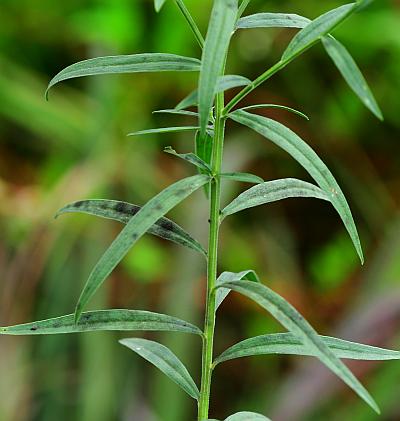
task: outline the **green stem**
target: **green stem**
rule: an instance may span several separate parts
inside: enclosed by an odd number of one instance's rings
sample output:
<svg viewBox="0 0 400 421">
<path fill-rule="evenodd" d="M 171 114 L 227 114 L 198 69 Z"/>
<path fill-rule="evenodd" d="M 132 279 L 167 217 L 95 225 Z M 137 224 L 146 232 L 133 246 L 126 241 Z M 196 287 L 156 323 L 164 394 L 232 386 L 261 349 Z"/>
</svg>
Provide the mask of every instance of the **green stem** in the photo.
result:
<svg viewBox="0 0 400 421">
<path fill-rule="evenodd" d="M 187 8 L 183 1 L 184 0 L 175 0 L 175 2 L 178 7 L 179 8 L 190 27 L 201 49 L 204 45 L 204 39 L 198 27 Z"/>
<path fill-rule="evenodd" d="M 216 313 L 216 297 L 215 288 L 217 276 L 217 264 L 220 210 L 220 204 L 221 188 L 220 179 L 223 151 L 225 123 L 225 119 L 222 114 L 224 106 L 224 93 L 216 95 L 216 113 L 215 134 L 213 147 L 212 160 L 213 180 L 211 181 L 210 194 L 210 217 L 207 284 L 207 298 L 204 328 L 204 337 L 202 355 L 202 377 L 199 403 L 198 420 L 204 420 L 208 419 L 209 405 L 212 373 L 213 355 L 213 348 Z"/>
</svg>

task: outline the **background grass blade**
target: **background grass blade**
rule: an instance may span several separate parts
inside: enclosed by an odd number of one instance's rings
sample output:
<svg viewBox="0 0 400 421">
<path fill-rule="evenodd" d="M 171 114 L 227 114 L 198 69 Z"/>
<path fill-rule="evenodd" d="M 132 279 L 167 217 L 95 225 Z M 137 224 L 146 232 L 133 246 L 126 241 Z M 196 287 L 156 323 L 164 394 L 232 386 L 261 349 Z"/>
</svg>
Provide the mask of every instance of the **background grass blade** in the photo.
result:
<svg viewBox="0 0 400 421">
<path fill-rule="evenodd" d="M 234 172 L 230 173 L 221 173 L 220 176 L 221 178 L 231 180 L 242 182 L 258 184 L 264 182 L 264 180 L 260 177 L 250 173 L 237 172 Z"/>
<path fill-rule="evenodd" d="M 168 187 L 145 204 L 137 214 L 133 216 L 96 265 L 90 275 L 78 301 L 76 309 L 76 321 L 78 321 L 85 306 L 100 286 L 139 238 L 145 234 L 152 225 L 168 212 L 192 193 L 209 181 L 209 177 L 205 175 L 197 175 L 180 180 Z"/>
<path fill-rule="evenodd" d="M 75 323 L 74 318 L 74 314 L 23 324 L 7 327 L 0 327 L 0 334 L 5 335 L 45 335 L 99 331 L 169 331 L 182 332 L 202 335 L 200 329 L 190 323 L 168 315 L 138 310 L 118 310 L 107 310 L 87 312 L 83 313 L 79 322 Z"/>
<path fill-rule="evenodd" d="M 237 87 L 246 86 L 252 82 L 248 78 L 238 75 L 225 75 L 219 77 L 215 89 L 215 94 Z M 198 90 L 195 90 L 187 96 L 176 106 L 176 110 L 182 110 L 189 107 L 198 105 L 199 99 L 199 95 Z"/>
<path fill-rule="evenodd" d="M 84 213 L 100 217 L 115 220 L 127 224 L 132 217 L 137 214 L 142 207 L 121 201 L 94 199 L 75 202 L 67 205 L 57 212 L 56 217 L 63 214 L 70 213 Z M 206 256 L 206 252 L 203 246 L 181 227 L 170 219 L 163 217 L 158 220 L 155 224 L 150 227 L 147 233 L 160 237 L 199 252 Z"/>
<path fill-rule="evenodd" d="M 46 92 L 46 97 L 51 87 L 62 81 L 73 78 L 86 76 L 106 74 L 113 74 L 147 72 L 176 71 L 200 71 L 200 62 L 198 59 L 171 54 L 159 53 L 146 53 L 144 54 L 126 55 L 99 57 L 78 62 L 69 66 L 58 73 L 50 82 Z"/>
<path fill-rule="evenodd" d="M 296 14 L 278 13 L 258 13 L 252 15 L 246 16 L 240 19 L 237 23 L 236 27 L 239 29 L 262 28 L 303 28 L 309 24 L 311 20 L 302 16 Z"/>
<path fill-rule="evenodd" d="M 189 131 L 195 131 L 199 129 L 199 127 L 197 126 L 182 126 L 178 127 L 167 127 L 151 129 L 142 130 L 140 131 L 129 133 L 128 136 L 134 136 L 143 135 L 156 134 L 173 133 Z"/>
<path fill-rule="evenodd" d="M 300 31 L 292 40 L 285 51 L 282 56 L 283 61 L 292 60 L 290 59 L 309 48 L 323 36 L 329 33 L 345 19 L 356 10 L 356 3 L 351 3 L 339 7 L 328 12 L 318 17 Z"/>
<path fill-rule="evenodd" d="M 156 342 L 139 338 L 129 338 L 118 341 L 123 345 L 127 347 L 148 361 L 162 371 L 167 376 L 184 390 L 190 396 L 197 400 L 199 397 L 199 391 L 195 383 L 186 368 L 170 349 Z"/>
<path fill-rule="evenodd" d="M 325 49 L 348 84 L 362 102 L 378 119 L 383 120 L 383 115 L 365 79 L 356 63 L 346 48 L 341 43 L 331 36 L 326 36 L 321 39 Z"/>
<path fill-rule="evenodd" d="M 278 333 L 258 336 L 240 342 L 227 349 L 215 360 L 214 365 L 234 359 L 243 357 L 261 355 L 280 354 L 293 355 L 316 356 L 315 352 L 303 345 L 302 341 L 292 333 Z M 331 350 L 337 358 L 342 358 L 360 360 L 391 360 L 400 359 L 400 352 L 347 341 L 331 337 L 323 336 L 319 337 Z"/>
<path fill-rule="evenodd" d="M 287 178 L 268 182 L 264 182 L 253 187 L 245 191 L 236 198 L 222 210 L 222 217 L 253 207 L 289 198 L 303 197 L 320 199 L 330 201 L 329 197 L 323 190 L 312 184 L 296 179 Z"/>
<path fill-rule="evenodd" d="M 248 297 L 257 303 L 266 310 L 287 329 L 299 338 L 305 346 L 314 352 L 317 358 L 331 370 L 359 395 L 368 404 L 379 414 L 379 409 L 373 399 L 366 390 L 351 372 L 334 354 L 311 326 L 300 314 L 297 310 L 282 297 L 264 285 L 259 283 L 239 281 L 221 283 L 218 287 L 229 288 L 242 294 Z"/>
<path fill-rule="evenodd" d="M 269 418 L 257 413 L 244 411 L 246 412 L 239 412 L 228 417 L 225 421 L 270 421 Z"/>
<path fill-rule="evenodd" d="M 303 141 L 300 137 L 291 130 L 277 121 L 264 117 L 238 110 L 229 115 L 230 118 L 254 130 L 274 143 L 287 152 L 302 165 L 318 184 L 328 195 L 331 202 L 340 216 L 351 238 L 362 263 L 364 260 L 361 245 L 358 234 L 350 208 L 343 193 L 335 179 L 328 168 L 310 146 Z"/>
<path fill-rule="evenodd" d="M 210 166 L 204 161 L 195 154 L 193 153 L 180 154 L 175 151 L 172 147 L 166 147 L 163 151 L 167 153 L 177 157 L 190 163 L 200 169 L 205 173 L 209 175 L 213 174 L 212 173 L 212 170 Z"/>
<path fill-rule="evenodd" d="M 238 273 L 228 272 L 229 271 L 224 272 L 217 278 L 216 285 L 219 285 L 226 282 L 230 282 L 242 280 L 246 280 L 254 282 L 260 282 L 258 277 L 256 273 L 252 270 L 243 271 Z M 216 291 L 216 309 L 218 309 L 222 303 L 229 294 L 231 289 L 225 288 L 218 288 Z"/>
<path fill-rule="evenodd" d="M 215 0 L 214 2 L 202 56 L 201 68 L 199 82 L 199 107 L 201 134 L 205 133 L 210 111 L 213 105 L 216 87 L 218 79 L 222 72 L 225 59 L 237 17 L 238 9 L 238 0 Z"/>
</svg>

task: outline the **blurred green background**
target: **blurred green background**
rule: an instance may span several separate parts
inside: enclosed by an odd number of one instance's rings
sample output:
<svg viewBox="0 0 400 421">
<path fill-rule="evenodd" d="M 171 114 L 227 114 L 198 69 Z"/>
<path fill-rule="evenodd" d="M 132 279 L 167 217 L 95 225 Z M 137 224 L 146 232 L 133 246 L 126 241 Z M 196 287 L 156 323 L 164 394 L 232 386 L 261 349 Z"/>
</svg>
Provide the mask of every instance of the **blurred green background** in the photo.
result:
<svg viewBox="0 0 400 421">
<path fill-rule="evenodd" d="M 153 110 L 172 107 L 196 85 L 196 75 L 167 73 L 82 78 L 55 87 L 47 103 L 43 95 L 49 79 L 66 65 L 93 56 L 145 52 L 168 52 L 198 57 L 201 53 L 172 1 L 156 16 L 151 0 L 71 0 L 62 3 L 51 0 L 0 0 L 0 326 L 71 313 L 90 270 L 121 228 L 117 223 L 74 214 L 53 220 L 54 213 L 67 202 L 88 198 L 111 198 L 142 204 L 174 180 L 191 174 L 193 169 L 161 151 L 168 144 L 181 151 L 191 151 L 194 142 L 190 134 L 127 138 L 127 132 L 158 126 L 192 124 L 190 117 L 152 115 Z M 400 145 L 400 3 L 396 0 L 380 0 L 335 31 L 359 63 L 384 111 L 385 121 L 382 125 L 357 101 L 319 45 L 259 89 L 245 103 L 273 102 L 298 108 L 310 116 L 310 122 L 281 111 L 264 111 L 301 134 L 332 169 L 348 198 L 359 226 L 366 257 L 365 267 L 360 267 L 344 228 L 332 208 L 316 201 L 294 200 L 250 210 L 229 219 L 223 226 L 219 270 L 256 269 L 264 281 L 291 301 L 320 332 L 370 344 L 400 348 Z M 180 389 L 116 341 L 127 334 L 95 333 L 69 336 L 0 339 L 0 421 L 26 421 L 80 420 L 189 421 L 195 419 L 195 406 Z M 215 372 L 211 415 L 220 419 L 240 409 L 267 413 L 274 421 L 321 420 L 400 420 L 399 384 L 400 362 L 350 364 L 375 397 L 384 414 L 380 419 L 316 361 L 291 357 L 255 357 L 222 364 Z M 201 325 L 204 302 L 205 266 L 200 256 L 148 235 L 136 245 L 97 295 L 92 308 L 131 308 L 165 312 Z M 289 176 L 309 180 L 307 173 L 290 157 L 248 130 L 229 123 L 224 169 L 253 172 L 267 180 Z M 262 30 L 238 31 L 233 40 L 227 71 L 253 78 L 276 61 L 293 34 L 293 30 Z M 216 353 L 246 337 L 282 330 L 272 319 L 248 300 L 233 294 L 221 308 L 217 332 Z M 205 243 L 207 239 L 207 201 L 199 191 L 169 215 Z M 247 12 L 274 11 L 298 13 L 312 18 L 343 2 L 310 0 L 304 2 L 253 0 Z M 178 334 L 148 334 L 172 348 L 188 366 L 197 380 L 200 373 L 200 342 Z M 187 4 L 204 32 L 212 1 L 187 0 Z M 247 186 L 227 181 L 223 200 L 231 199 Z"/>
</svg>

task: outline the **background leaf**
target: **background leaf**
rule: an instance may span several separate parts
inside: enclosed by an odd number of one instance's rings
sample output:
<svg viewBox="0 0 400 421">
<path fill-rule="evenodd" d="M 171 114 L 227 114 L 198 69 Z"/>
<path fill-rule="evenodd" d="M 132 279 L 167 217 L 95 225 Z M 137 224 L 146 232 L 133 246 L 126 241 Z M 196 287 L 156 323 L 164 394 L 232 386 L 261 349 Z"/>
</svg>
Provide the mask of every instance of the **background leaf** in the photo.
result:
<svg viewBox="0 0 400 421">
<path fill-rule="evenodd" d="M 94 199 L 75 202 L 67 205 L 57 212 L 56 217 L 63 214 L 70 213 L 84 213 L 118 221 L 127 224 L 132 217 L 137 214 L 142 207 L 121 201 Z M 207 253 L 203 246 L 181 227 L 170 219 L 163 217 L 158 220 L 147 232 L 175 243 L 189 248 L 199 252 L 206 256 Z"/>
<path fill-rule="evenodd" d="M 169 331 L 182 332 L 202 335 L 201 330 L 195 326 L 187 322 L 168 315 L 138 310 L 121 310 L 106 310 L 86 312 L 82 314 L 79 322 L 75 323 L 73 314 L 68 315 L 35 322 L 0 328 L 0 334 L 5 335 L 44 335 L 74 333 L 96 331 L 132 331 L 136 330 L 145 331 Z"/>
<path fill-rule="evenodd" d="M 295 335 L 291 333 L 278 333 L 258 336 L 240 342 L 229 348 L 216 358 L 214 365 L 234 359 L 248 356 L 278 354 L 313 356 L 317 356 L 311 349 L 303 345 L 303 342 Z M 320 336 L 320 338 L 331 350 L 337 358 L 342 358 L 360 360 L 391 360 L 400 359 L 400 352 L 352 342 L 327 336 Z"/>
<path fill-rule="evenodd" d="M 215 0 L 213 6 L 210 19 L 202 57 L 199 84 L 199 107 L 201 134 L 205 133 L 210 111 L 213 105 L 216 87 L 218 79 L 222 72 L 231 37 L 233 32 L 236 21 L 238 9 L 238 0 Z"/>
<path fill-rule="evenodd" d="M 163 6 L 165 4 L 166 0 L 154 0 L 154 4 L 156 12 L 159 12 Z"/>
<path fill-rule="evenodd" d="M 101 258 L 91 273 L 83 290 L 79 299 L 76 309 L 76 319 L 78 321 L 84 307 L 100 286 L 139 238 L 158 220 L 170 210 L 199 188 L 209 181 L 209 177 L 205 175 L 196 175 L 179 181 L 168 187 L 145 204 L 137 214 L 131 218 L 128 223 Z"/>
<path fill-rule="evenodd" d="M 199 391 L 195 383 L 187 370 L 180 360 L 174 355 L 170 349 L 156 342 L 139 338 L 129 338 L 118 341 L 123 345 L 127 347 L 148 361 L 162 371 L 167 376 L 182 388 L 190 396 L 197 400 L 199 399 Z"/>
<path fill-rule="evenodd" d="M 229 115 L 230 118 L 254 130 L 265 137 L 290 154 L 294 159 L 300 163 L 303 167 L 314 179 L 318 184 L 328 195 L 331 202 L 339 214 L 351 238 L 362 263 L 364 262 L 363 254 L 358 234 L 351 211 L 344 195 L 335 179 L 328 168 L 308 144 L 307 144 L 296 134 L 288 128 L 275 120 L 238 110 Z"/>
</svg>

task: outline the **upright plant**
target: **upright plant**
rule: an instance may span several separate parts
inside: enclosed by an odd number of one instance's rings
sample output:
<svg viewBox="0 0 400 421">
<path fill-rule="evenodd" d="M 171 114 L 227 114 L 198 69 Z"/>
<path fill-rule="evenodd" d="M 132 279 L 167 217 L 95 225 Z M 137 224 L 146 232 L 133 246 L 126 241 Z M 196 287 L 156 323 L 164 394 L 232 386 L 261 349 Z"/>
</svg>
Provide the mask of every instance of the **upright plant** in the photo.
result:
<svg viewBox="0 0 400 421">
<path fill-rule="evenodd" d="M 324 163 L 307 143 L 291 130 L 277 121 L 249 112 L 258 108 L 277 107 L 307 117 L 299 111 L 276 104 L 257 104 L 237 109 L 241 100 L 307 50 L 320 41 L 348 84 L 367 108 L 381 120 L 382 114 L 358 67 L 344 46 L 330 34 L 342 22 L 365 7 L 372 0 L 360 0 L 339 7 L 311 20 L 295 14 L 262 13 L 241 17 L 251 0 L 214 0 L 206 37 L 204 38 L 182 0 L 174 0 L 190 28 L 202 51 L 201 59 L 158 53 L 102 57 L 86 60 L 67 67 L 51 80 L 46 95 L 52 86 L 66 79 L 101 74 L 169 71 L 183 71 L 200 72 L 198 88 L 172 109 L 157 111 L 165 113 L 188 115 L 198 119 L 198 124 L 191 126 L 161 128 L 132 133 L 136 135 L 170 132 L 195 131 L 195 151 L 191 153 L 179 153 L 168 147 L 167 152 L 197 167 L 198 174 L 178 181 L 165 189 L 142 207 L 119 201 L 103 200 L 86 200 L 68 204 L 57 213 L 82 212 L 119 221 L 126 225 L 93 269 L 81 294 L 74 314 L 0 329 L 0 334 L 15 335 L 57 334 L 103 330 L 175 331 L 196 334 L 202 339 L 202 373 L 200 390 L 183 364 L 168 348 L 156 342 L 138 338 L 124 339 L 120 342 L 156 366 L 198 403 L 198 420 L 209 420 L 209 408 L 212 374 L 217 365 L 228 360 L 251 355 L 286 354 L 315 356 L 339 377 L 378 413 L 378 406 L 367 391 L 342 362 L 342 358 L 366 360 L 400 359 L 400 352 L 370 346 L 318 335 L 306 320 L 282 297 L 260 282 L 254 270 L 246 270 L 239 273 L 225 272 L 218 274 L 217 267 L 219 229 L 226 217 L 248 208 L 288 198 L 299 197 L 317 198 L 331 203 L 343 221 L 362 263 L 362 248 L 349 206 L 336 180 Z M 203 255 L 207 263 L 207 288 L 204 326 L 202 330 L 187 322 L 167 315 L 138 310 L 108 310 L 84 312 L 84 308 L 97 290 L 131 248 L 145 232 L 156 235 L 192 249 Z M 225 128 L 227 118 L 251 129 L 287 152 L 306 169 L 317 185 L 291 178 L 265 182 L 255 175 L 246 173 L 222 173 L 222 168 Z M 272 27 L 300 28 L 277 63 L 252 81 L 242 76 L 225 74 L 225 65 L 231 39 L 237 31 L 247 28 L 268 28 Z M 230 291 L 238 292 L 255 301 L 281 323 L 287 332 L 263 335 L 245 340 L 231 347 L 214 359 L 213 347 L 217 310 Z M 203 187 L 209 201 L 209 240 L 207 250 L 177 224 L 163 216 L 193 192 Z M 255 184 L 221 209 L 221 179 L 228 179 Z M 250 412 L 240 412 L 228 417 L 225 421 L 256 420 L 268 420 L 265 416 Z M 225 104 L 224 91 L 234 87 L 243 88 L 229 103 Z M 167 0 L 155 0 L 155 7 L 158 12 Z M 197 106 L 197 113 L 186 109 L 192 106 Z"/>
</svg>

